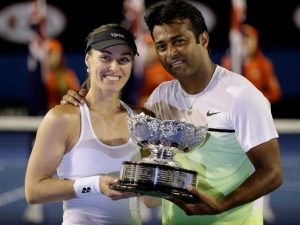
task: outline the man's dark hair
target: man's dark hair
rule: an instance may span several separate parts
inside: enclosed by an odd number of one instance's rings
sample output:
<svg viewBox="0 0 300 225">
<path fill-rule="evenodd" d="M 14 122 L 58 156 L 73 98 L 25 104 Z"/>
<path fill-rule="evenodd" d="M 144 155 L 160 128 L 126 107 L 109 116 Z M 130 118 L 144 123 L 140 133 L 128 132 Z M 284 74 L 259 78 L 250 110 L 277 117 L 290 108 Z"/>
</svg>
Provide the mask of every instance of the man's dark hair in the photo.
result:
<svg viewBox="0 0 300 225">
<path fill-rule="evenodd" d="M 199 43 L 199 35 L 205 31 L 208 31 L 204 18 L 201 12 L 195 7 L 189 3 L 181 0 L 167 0 L 163 1 L 160 1 L 152 5 L 147 8 L 146 13 L 144 19 L 152 36 L 153 30 L 155 25 L 161 25 L 164 23 L 169 23 L 175 19 L 189 19 L 191 22 L 191 30 L 194 34 L 197 43 Z"/>
</svg>

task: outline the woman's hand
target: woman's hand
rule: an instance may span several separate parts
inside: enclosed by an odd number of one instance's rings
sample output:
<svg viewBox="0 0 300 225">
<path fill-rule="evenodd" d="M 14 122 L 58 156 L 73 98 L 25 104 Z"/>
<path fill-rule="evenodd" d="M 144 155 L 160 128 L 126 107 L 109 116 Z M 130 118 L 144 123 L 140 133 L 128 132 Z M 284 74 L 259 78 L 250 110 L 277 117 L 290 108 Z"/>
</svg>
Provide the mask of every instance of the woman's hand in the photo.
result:
<svg viewBox="0 0 300 225">
<path fill-rule="evenodd" d="M 114 178 L 116 177 L 106 176 L 101 176 L 100 181 L 100 192 L 105 195 L 109 197 L 113 200 L 117 200 L 127 198 L 133 197 L 140 196 L 140 194 L 132 192 L 128 192 L 118 191 L 111 188 L 112 185 L 118 182 L 118 179 Z"/>
</svg>

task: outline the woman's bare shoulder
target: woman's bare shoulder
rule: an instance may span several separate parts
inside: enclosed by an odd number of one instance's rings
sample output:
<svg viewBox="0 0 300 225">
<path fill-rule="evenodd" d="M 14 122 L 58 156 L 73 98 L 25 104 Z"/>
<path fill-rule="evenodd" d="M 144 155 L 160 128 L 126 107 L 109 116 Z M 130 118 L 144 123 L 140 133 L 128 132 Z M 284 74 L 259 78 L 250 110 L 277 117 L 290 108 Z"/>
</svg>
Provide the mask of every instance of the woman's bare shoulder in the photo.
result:
<svg viewBox="0 0 300 225">
<path fill-rule="evenodd" d="M 57 124 L 60 123 L 61 125 L 61 123 L 65 124 L 74 122 L 79 119 L 80 119 L 80 111 L 79 107 L 75 107 L 70 105 L 57 105 L 48 111 L 48 113 L 46 114 L 44 119 L 49 122 Z"/>
</svg>

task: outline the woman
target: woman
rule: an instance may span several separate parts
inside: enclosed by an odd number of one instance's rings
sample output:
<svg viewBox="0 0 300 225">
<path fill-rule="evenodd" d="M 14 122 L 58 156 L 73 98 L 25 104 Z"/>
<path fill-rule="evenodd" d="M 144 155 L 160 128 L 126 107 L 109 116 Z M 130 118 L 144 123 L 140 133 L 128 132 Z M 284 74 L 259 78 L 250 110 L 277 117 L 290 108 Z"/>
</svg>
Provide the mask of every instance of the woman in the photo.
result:
<svg viewBox="0 0 300 225">
<path fill-rule="evenodd" d="M 86 103 L 80 106 L 80 108 L 69 105 L 59 105 L 50 110 L 43 120 L 38 130 L 36 140 L 28 163 L 25 180 L 25 189 L 26 199 L 29 204 L 43 203 L 57 201 L 63 201 L 64 210 L 63 225 L 74 224 L 90 225 L 95 224 L 139 224 L 138 212 L 136 198 L 129 198 L 137 195 L 133 193 L 120 192 L 110 189 L 110 185 L 116 182 L 116 178 L 121 168 L 121 161 L 138 159 L 140 155 L 138 148 L 130 139 L 128 131 L 127 117 L 129 109 L 119 98 L 120 92 L 130 77 L 134 56 L 138 54 L 133 35 L 125 29 L 115 24 L 108 24 L 100 27 L 91 32 L 87 38 L 85 61 L 90 83 L 90 87 L 86 97 Z M 52 176 L 57 169 L 58 178 Z M 126 198 L 119 201 L 110 201 L 122 198 Z"/>
</svg>

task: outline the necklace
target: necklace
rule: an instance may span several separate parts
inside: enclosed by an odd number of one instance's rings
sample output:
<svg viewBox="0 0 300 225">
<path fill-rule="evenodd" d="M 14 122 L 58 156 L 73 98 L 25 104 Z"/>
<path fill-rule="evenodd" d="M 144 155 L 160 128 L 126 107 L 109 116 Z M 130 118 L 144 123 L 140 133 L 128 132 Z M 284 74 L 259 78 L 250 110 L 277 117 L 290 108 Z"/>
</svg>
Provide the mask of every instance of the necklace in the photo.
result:
<svg viewBox="0 0 300 225">
<path fill-rule="evenodd" d="M 212 63 L 211 66 L 211 71 L 212 69 L 211 76 L 206 82 L 205 87 L 202 91 L 198 93 L 193 102 L 189 107 L 189 105 L 185 98 L 184 93 L 182 88 L 181 93 L 181 94 L 184 100 L 185 104 L 188 108 L 188 115 L 191 115 L 192 113 L 193 106 L 197 100 L 200 95 L 201 95 L 207 90 L 213 75 L 216 67 L 216 65 Z"/>
<path fill-rule="evenodd" d="M 188 111 L 188 115 L 191 115 L 192 113 L 193 106 L 196 102 L 198 98 L 201 94 L 202 93 L 198 93 L 196 97 L 190 106 L 189 105 L 185 98 L 186 98 L 181 90 L 182 96 L 183 97 L 186 107 L 187 105 Z"/>
</svg>

